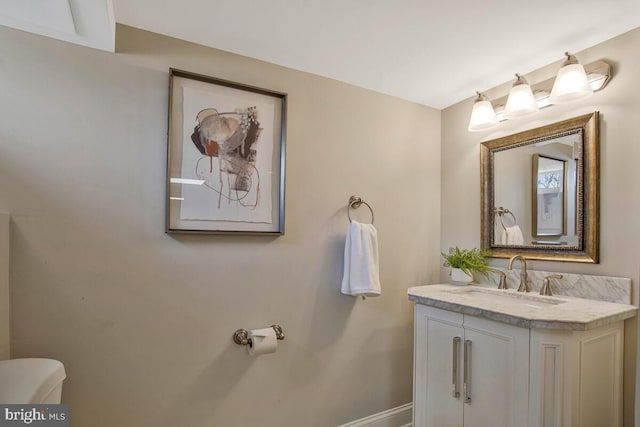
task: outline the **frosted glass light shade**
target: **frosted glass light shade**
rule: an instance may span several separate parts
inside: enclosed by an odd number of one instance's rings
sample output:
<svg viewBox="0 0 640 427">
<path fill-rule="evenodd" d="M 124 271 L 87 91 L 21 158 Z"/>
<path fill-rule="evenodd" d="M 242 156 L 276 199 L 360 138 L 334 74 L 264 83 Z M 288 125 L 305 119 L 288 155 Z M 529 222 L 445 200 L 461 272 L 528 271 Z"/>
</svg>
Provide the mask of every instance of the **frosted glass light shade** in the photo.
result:
<svg viewBox="0 0 640 427">
<path fill-rule="evenodd" d="M 478 98 L 474 103 L 468 129 L 470 132 L 486 130 L 496 127 L 499 123 L 493 107 L 490 101 L 483 95 L 478 94 Z"/>
<path fill-rule="evenodd" d="M 578 63 L 573 63 L 564 66 L 559 70 L 550 95 L 550 102 L 553 104 L 562 104 L 578 100 L 589 96 L 594 92 L 588 80 L 583 66 Z"/>
<path fill-rule="evenodd" d="M 508 119 L 512 119 L 522 117 L 537 112 L 539 109 L 537 105 L 530 86 L 523 77 L 517 75 L 518 79 L 510 91 L 505 108 L 504 117 Z"/>
</svg>

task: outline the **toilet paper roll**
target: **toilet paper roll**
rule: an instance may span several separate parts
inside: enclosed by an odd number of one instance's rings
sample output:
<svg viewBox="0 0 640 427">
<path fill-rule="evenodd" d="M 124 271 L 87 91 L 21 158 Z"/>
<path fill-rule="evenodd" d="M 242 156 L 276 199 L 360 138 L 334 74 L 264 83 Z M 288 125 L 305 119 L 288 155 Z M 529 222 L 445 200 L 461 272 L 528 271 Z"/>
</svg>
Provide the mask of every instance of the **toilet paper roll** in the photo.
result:
<svg viewBox="0 0 640 427">
<path fill-rule="evenodd" d="M 265 328 L 261 329 L 251 330 L 249 334 L 249 344 L 247 348 L 250 355 L 258 355 L 275 353 L 277 348 L 277 338 L 273 328 Z"/>
</svg>

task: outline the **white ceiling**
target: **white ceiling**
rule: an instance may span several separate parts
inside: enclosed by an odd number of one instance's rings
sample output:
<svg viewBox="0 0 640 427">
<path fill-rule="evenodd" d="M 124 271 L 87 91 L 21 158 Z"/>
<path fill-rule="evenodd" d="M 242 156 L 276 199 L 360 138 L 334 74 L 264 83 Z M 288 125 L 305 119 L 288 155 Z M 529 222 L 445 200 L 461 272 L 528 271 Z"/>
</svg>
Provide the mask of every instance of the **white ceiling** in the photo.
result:
<svg viewBox="0 0 640 427">
<path fill-rule="evenodd" d="M 395 0 L 226 0 L 188 0 L 159 2 L 155 0 L 0 0 L 0 23 L 36 32 L 40 24 L 26 23 L 37 29 L 24 28 L 25 18 L 44 16 L 54 29 L 51 36 L 91 46 L 89 32 L 97 33 L 101 41 L 92 46 L 109 50 L 113 45 L 113 22 L 112 1 L 117 22 L 324 76 L 441 109 L 512 79 L 515 72 L 523 74 L 562 59 L 564 51 L 576 52 L 640 26 L 640 0 L 539 0 L 533 1 L 511 0 Z M 74 20 L 77 40 L 69 39 L 69 8 Z M 39 8 L 59 5 L 58 13 L 43 13 Z M 8 11 L 21 5 L 32 10 L 13 10 L 14 18 L 7 18 Z M 6 19 L 17 19 L 23 26 L 7 23 Z M 93 15 L 102 17 L 101 21 L 88 21 Z"/>
<path fill-rule="evenodd" d="M 90 47 L 113 52 L 115 43 L 115 23 L 112 0 L 0 0 L 0 25 L 6 26 Z"/>
</svg>

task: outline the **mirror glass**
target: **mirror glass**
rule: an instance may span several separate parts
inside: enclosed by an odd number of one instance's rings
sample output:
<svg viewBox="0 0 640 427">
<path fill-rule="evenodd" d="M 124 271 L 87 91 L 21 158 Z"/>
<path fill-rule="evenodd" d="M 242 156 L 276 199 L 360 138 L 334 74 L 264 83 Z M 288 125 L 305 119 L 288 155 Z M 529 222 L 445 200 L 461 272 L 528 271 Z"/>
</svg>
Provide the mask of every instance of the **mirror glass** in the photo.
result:
<svg viewBox="0 0 640 427">
<path fill-rule="evenodd" d="M 597 262 L 597 201 L 597 150 L 598 144 L 597 137 L 598 113 L 588 115 L 483 143 L 481 153 L 482 189 L 482 246 L 489 248 L 492 256 L 505 257 L 521 254 L 533 259 L 542 259 L 587 262 Z"/>
<path fill-rule="evenodd" d="M 564 244 L 577 245 L 577 236 L 575 232 L 575 222 L 568 226 L 568 218 L 575 214 L 576 187 L 575 183 L 577 159 L 566 159 L 554 158 L 539 154 L 533 154 L 532 199 L 532 236 L 549 238 L 544 244 Z M 542 240 L 533 240 L 532 244 L 542 244 Z"/>
</svg>

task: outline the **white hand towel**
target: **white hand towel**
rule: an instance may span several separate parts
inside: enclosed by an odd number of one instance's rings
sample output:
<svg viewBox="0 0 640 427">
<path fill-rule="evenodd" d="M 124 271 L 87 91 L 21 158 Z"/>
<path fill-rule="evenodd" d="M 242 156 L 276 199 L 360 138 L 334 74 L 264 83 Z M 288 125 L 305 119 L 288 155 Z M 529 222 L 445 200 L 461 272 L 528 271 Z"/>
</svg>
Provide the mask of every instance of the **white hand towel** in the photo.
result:
<svg viewBox="0 0 640 427">
<path fill-rule="evenodd" d="M 377 232 L 375 228 L 372 224 L 365 224 L 354 221 L 349 224 L 346 236 L 344 258 L 344 273 L 342 282 L 341 291 L 344 294 L 356 296 L 379 296 L 381 292 L 381 286 L 379 278 L 379 260 L 378 255 Z"/>
<path fill-rule="evenodd" d="M 503 245 L 506 245 L 508 240 L 507 231 L 506 229 L 503 229 L 500 236 L 500 241 L 499 243 Z"/>
<path fill-rule="evenodd" d="M 517 224 L 511 227 L 507 227 L 506 232 L 507 244 L 512 245 L 524 245 L 524 238 L 521 229 Z"/>
</svg>

